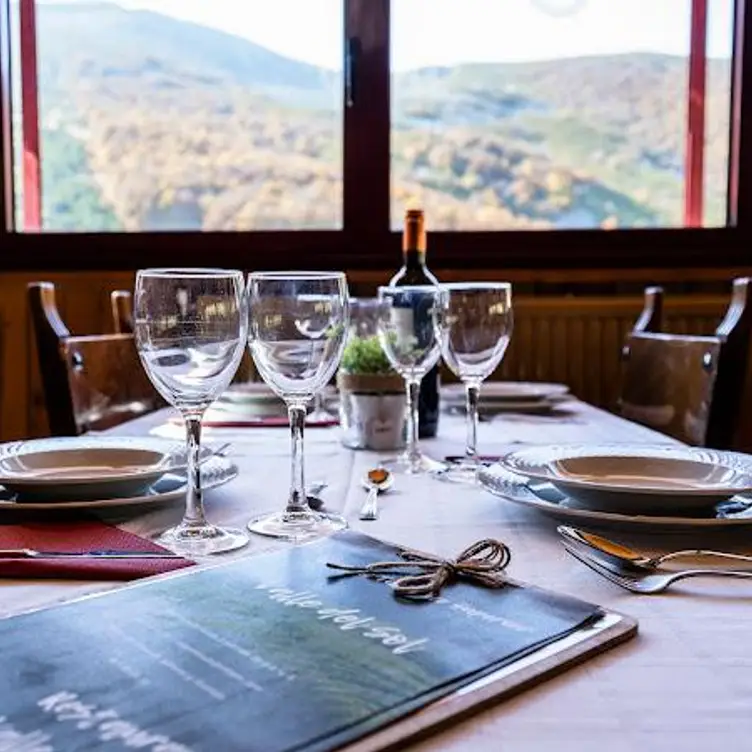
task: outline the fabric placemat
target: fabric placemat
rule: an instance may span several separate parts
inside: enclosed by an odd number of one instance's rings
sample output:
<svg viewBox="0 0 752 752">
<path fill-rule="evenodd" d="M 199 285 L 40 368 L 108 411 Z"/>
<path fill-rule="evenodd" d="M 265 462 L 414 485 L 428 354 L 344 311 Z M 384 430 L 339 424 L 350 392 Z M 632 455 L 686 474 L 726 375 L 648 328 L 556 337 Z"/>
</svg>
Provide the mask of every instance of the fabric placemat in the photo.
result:
<svg viewBox="0 0 752 752">
<path fill-rule="evenodd" d="M 215 413 L 202 418 L 202 428 L 242 428 L 287 427 L 289 423 L 288 415 L 275 416 L 262 416 L 256 417 L 252 416 L 240 417 L 232 416 L 227 418 L 219 416 Z M 331 427 L 339 425 L 339 418 L 333 417 L 329 419 L 306 419 L 305 428 L 316 428 Z M 176 425 L 183 425 L 183 419 L 179 416 L 170 417 L 170 422 Z"/>
<path fill-rule="evenodd" d="M 47 524 L 22 524 L 0 525 L 0 549 L 14 549 L 25 548 L 43 551 L 78 552 L 107 549 L 164 553 L 165 549 L 150 541 L 99 521 L 82 521 Z M 167 559 L 66 559 L 42 558 L 24 559 L 0 558 L 0 578 L 46 578 L 100 580 L 132 580 L 168 572 L 191 566 L 195 563 L 185 558 Z"/>
</svg>

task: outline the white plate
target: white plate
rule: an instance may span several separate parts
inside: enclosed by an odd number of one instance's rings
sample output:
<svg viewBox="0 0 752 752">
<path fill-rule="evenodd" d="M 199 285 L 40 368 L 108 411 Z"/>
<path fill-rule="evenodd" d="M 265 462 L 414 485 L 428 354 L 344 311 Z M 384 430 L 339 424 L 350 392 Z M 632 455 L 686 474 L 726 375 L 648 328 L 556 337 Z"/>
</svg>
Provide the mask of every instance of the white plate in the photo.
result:
<svg viewBox="0 0 752 752">
<path fill-rule="evenodd" d="M 65 442 L 58 448 L 37 448 L 26 441 L 25 451 L 0 456 L 0 483 L 6 490 L 41 499 L 52 494 L 57 498 L 75 499 L 100 498 L 104 488 L 110 497 L 130 496 L 142 493 L 152 485 L 172 467 L 171 458 L 162 452 L 135 447 L 101 445 L 88 447 L 72 446 Z"/>
<path fill-rule="evenodd" d="M 231 385 L 219 398 L 218 402 L 246 405 L 250 404 L 254 405 L 259 404 L 270 404 L 280 403 L 284 408 L 284 404 L 279 396 L 274 393 L 271 388 L 264 383 L 258 382 Z"/>
<path fill-rule="evenodd" d="M 235 402 L 218 400 L 211 405 L 204 417 L 206 422 L 229 420 L 238 417 L 260 420 L 264 418 L 287 416 L 287 408 L 280 399 L 273 402 Z"/>
<path fill-rule="evenodd" d="M 583 507 L 574 500 L 563 495 L 549 484 L 541 483 L 534 493 L 528 485 L 528 479 L 511 472 L 496 464 L 479 470 L 479 481 L 484 488 L 493 494 L 519 505 L 536 510 L 558 521 L 566 522 L 581 528 L 620 531 L 628 530 L 637 533 L 686 534 L 752 527 L 752 498 L 738 496 L 721 503 L 701 516 L 668 516 L 632 515 L 595 510 Z M 752 470 L 752 463 L 747 455 L 738 455 L 740 465 Z"/>
<path fill-rule="evenodd" d="M 498 463 L 479 471 L 480 484 L 494 494 L 519 504 L 536 509 L 558 520 L 603 529 L 639 528 L 643 532 L 689 532 L 707 529 L 752 526 L 752 497 L 738 495 L 711 508 L 680 514 L 630 514 L 592 509 L 584 506 L 545 481 L 531 479 L 525 475 L 513 472 Z M 666 445 L 649 446 L 599 445 L 615 450 L 648 450 L 655 456 L 682 458 L 695 458 L 732 468 L 746 474 L 752 474 L 752 456 L 740 453 Z M 561 445 L 555 446 L 536 447 L 542 454 L 570 456 L 577 446 Z M 584 445 L 577 445 L 582 451 L 586 451 Z"/>
<path fill-rule="evenodd" d="M 555 475 L 549 481 L 556 487 L 586 506 L 608 510 L 654 513 L 658 511 L 672 512 L 710 507 L 735 495 L 752 491 L 752 476 L 735 469 L 693 458 L 595 455 L 560 459 L 550 463 Z"/>
<path fill-rule="evenodd" d="M 77 503 L 100 502 L 111 499 L 122 502 L 126 497 L 142 497 L 149 495 L 147 491 L 157 479 L 169 473 L 185 476 L 185 445 L 147 437 L 124 437 L 92 435 L 76 437 L 64 437 L 11 442 L 0 444 L 0 465 L 22 468 L 26 462 L 33 463 L 34 458 L 42 454 L 56 454 L 63 455 L 68 452 L 77 452 L 79 457 L 101 450 L 131 452 L 147 452 L 163 457 L 159 469 L 151 474 L 151 480 L 139 474 L 135 479 L 103 478 L 98 474 L 90 478 L 75 477 L 71 482 L 52 477 L 34 478 L 31 487 L 16 478 L 0 483 L 5 489 L 4 498 L 18 507 L 18 502 L 8 500 L 17 496 L 25 502 L 45 506 Z M 202 456 L 211 453 L 211 448 L 203 446 Z"/>
<path fill-rule="evenodd" d="M 131 507 L 138 507 L 184 501 L 186 492 L 186 481 L 184 476 L 168 474 L 159 479 L 148 491 L 141 495 L 122 498 L 94 499 L 79 501 L 64 501 L 57 504 L 37 501 L 15 501 L 5 496 L 0 495 L 0 514 L 31 511 L 60 512 L 88 510 L 127 509 Z M 201 465 L 202 489 L 208 491 L 223 485 L 237 477 L 239 468 L 225 457 L 213 457 Z"/>
<path fill-rule="evenodd" d="M 751 472 L 723 464 L 718 454 L 708 454 L 709 450 L 686 447 L 631 445 L 578 445 L 537 446 L 514 451 L 503 458 L 500 463 L 510 471 L 536 480 L 550 483 L 585 506 L 606 511 L 652 514 L 676 514 L 710 507 L 737 494 L 752 490 Z"/>
<path fill-rule="evenodd" d="M 489 381 L 482 384 L 480 392 L 480 401 L 493 402 L 503 402 L 526 403 L 562 398 L 569 393 L 569 388 L 563 384 L 539 382 L 515 382 Z M 464 403 L 465 397 L 465 384 L 450 384 L 442 387 L 441 394 L 447 401 Z"/>
<path fill-rule="evenodd" d="M 286 417 L 288 413 L 287 407 L 283 400 L 278 396 L 264 383 L 257 383 L 234 384 L 212 404 L 206 416 L 207 421 L 219 421 L 237 416 L 263 418 L 282 416 Z M 337 397 L 336 389 L 332 387 L 326 387 L 322 393 L 323 403 L 329 405 Z M 308 411 L 313 410 L 313 403 L 308 405 Z"/>
</svg>

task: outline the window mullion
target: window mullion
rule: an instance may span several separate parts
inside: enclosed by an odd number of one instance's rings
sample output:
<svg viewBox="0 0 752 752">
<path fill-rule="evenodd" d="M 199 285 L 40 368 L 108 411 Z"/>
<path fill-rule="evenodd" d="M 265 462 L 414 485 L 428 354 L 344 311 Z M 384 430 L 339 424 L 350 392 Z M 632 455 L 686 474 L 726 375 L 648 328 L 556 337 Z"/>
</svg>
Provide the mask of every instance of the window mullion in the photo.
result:
<svg viewBox="0 0 752 752">
<path fill-rule="evenodd" d="M 37 51 L 36 0 L 20 0 L 19 12 L 20 24 L 21 93 L 22 101 L 23 167 L 24 201 L 24 230 L 29 231 L 40 231 L 42 206 L 38 92 Z"/>
<path fill-rule="evenodd" d="M 706 89 L 707 25 L 708 5 L 707 0 L 692 0 L 691 35 L 687 113 L 685 165 L 685 224 L 690 227 L 701 227 L 703 223 L 705 129 L 706 109 Z"/>
<path fill-rule="evenodd" d="M 389 68 L 389 0 L 345 0 L 345 53 L 350 52 L 351 89 L 345 92 L 344 125 L 344 225 L 351 247 L 356 247 L 358 251 L 380 249 L 389 232 L 390 166 L 390 120 L 389 111 L 390 91 Z M 346 60 L 345 84 L 347 88 L 348 69 Z"/>
<path fill-rule="evenodd" d="M 10 0 L 0 0 L 0 236 L 14 227 L 13 143 L 12 138 L 11 97 L 11 87 Z"/>
<path fill-rule="evenodd" d="M 733 58 L 732 56 L 732 91 L 730 121 L 730 132 L 728 202 L 728 221 L 730 225 L 741 227 L 752 223 L 752 179 L 749 169 L 743 170 L 741 165 L 749 165 L 752 157 L 752 65 L 752 13 L 748 12 L 750 6 L 746 0 L 735 0 Z"/>
</svg>

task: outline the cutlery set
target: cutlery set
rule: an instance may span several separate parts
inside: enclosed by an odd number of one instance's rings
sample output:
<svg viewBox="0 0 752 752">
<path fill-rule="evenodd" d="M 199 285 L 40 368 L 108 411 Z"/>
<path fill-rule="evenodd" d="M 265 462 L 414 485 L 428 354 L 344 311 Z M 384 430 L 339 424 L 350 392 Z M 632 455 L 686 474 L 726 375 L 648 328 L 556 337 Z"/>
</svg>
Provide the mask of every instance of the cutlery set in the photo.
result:
<svg viewBox="0 0 752 752">
<path fill-rule="evenodd" d="M 663 591 L 675 582 L 688 578 L 713 576 L 752 580 L 752 556 L 740 554 L 701 549 L 685 549 L 653 557 L 641 554 L 601 536 L 566 526 L 558 526 L 565 550 L 575 558 L 606 579 L 629 591 L 642 594 L 655 594 Z M 750 566 L 746 569 L 696 568 L 678 570 L 660 570 L 664 563 L 689 556 L 745 562 Z"/>
<path fill-rule="evenodd" d="M 96 559 L 180 559 L 179 555 L 166 551 L 103 550 L 91 550 L 82 552 L 40 551 L 32 549 L 24 548 L 20 549 L 0 549 L 0 559 L 83 559 L 87 558 Z"/>
</svg>

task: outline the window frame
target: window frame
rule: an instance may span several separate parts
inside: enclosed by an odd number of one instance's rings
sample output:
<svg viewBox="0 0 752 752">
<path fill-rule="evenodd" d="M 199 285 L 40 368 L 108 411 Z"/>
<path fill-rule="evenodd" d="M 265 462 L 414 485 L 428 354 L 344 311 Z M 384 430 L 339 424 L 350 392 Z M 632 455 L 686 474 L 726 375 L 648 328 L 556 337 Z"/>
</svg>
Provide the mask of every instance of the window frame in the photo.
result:
<svg viewBox="0 0 752 752">
<path fill-rule="evenodd" d="M 10 71 L 10 0 L 0 0 L 0 122 L 3 144 L 0 159 L 0 270 L 136 269 L 143 266 L 175 263 L 205 265 L 207 249 L 211 249 L 213 264 L 259 269 L 295 266 L 373 270 L 393 267 L 399 253 L 399 234 L 390 230 L 390 0 L 345 0 L 345 49 L 354 48 L 353 82 L 354 102 L 344 102 L 342 230 L 283 231 L 100 233 L 55 233 L 15 232 L 10 229 L 14 202 L 11 160 Z M 721 228 L 545 230 L 535 231 L 442 231 L 430 233 L 431 264 L 434 268 L 481 269 L 530 269 L 740 267 L 752 266 L 752 40 L 752 14 L 746 0 L 735 0 L 735 34 L 733 46 L 729 176 L 729 221 L 735 225 Z M 690 64 L 690 98 L 704 90 L 705 47 L 699 55 L 698 40 L 705 41 L 705 20 L 694 15 Z M 695 124 L 694 136 L 688 127 L 686 150 L 690 160 L 704 141 L 697 138 L 698 108 L 689 106 L 688 116 Z M 702 198 L 701 193 L 686 191 L 687 216 Z M 707 4 L 708 0 L 692 0 L 693 10 Z"/>
</svg>

